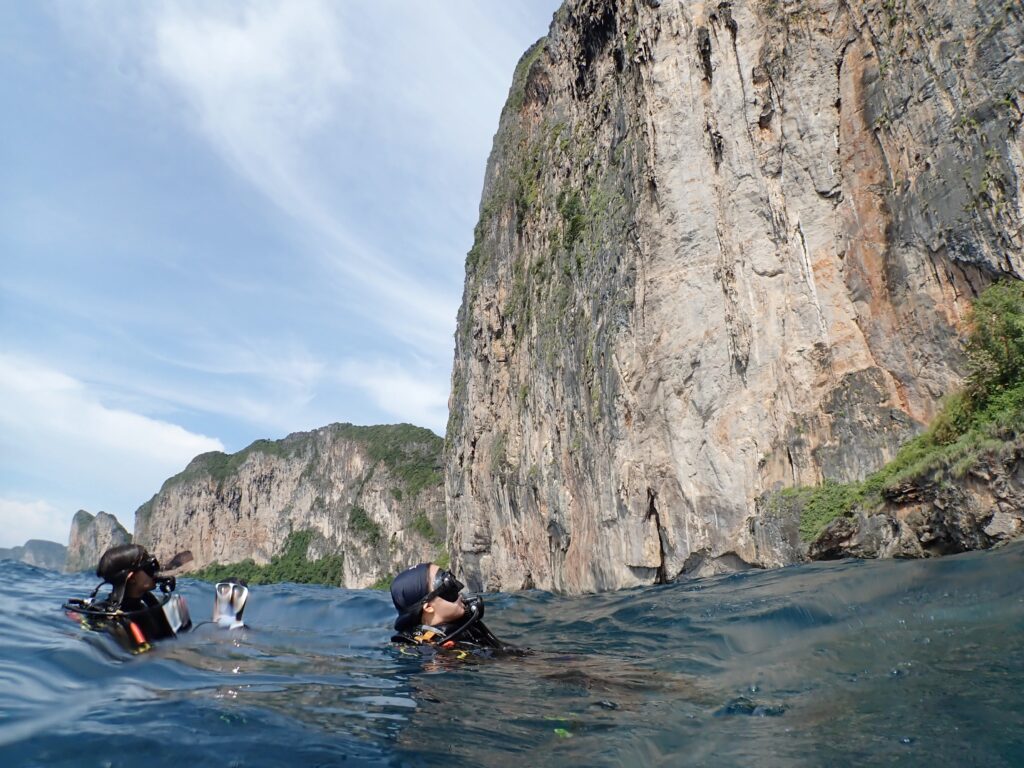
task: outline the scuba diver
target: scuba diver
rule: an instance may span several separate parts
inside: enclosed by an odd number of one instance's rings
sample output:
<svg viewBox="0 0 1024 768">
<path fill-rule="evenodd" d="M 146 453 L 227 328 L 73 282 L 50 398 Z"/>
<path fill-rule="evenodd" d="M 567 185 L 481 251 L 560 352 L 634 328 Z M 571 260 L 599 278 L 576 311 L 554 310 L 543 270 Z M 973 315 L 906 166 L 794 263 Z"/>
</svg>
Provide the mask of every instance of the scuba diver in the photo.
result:
<svg viewBox="0 0 1024 768">
<path fill-rule="evenodd" d="M 479 649 L 490 649 L 510 652 L 515 650 L 498 639 L 483 622 L 484 605 L 481 597 L 464 597 L 461 592 L 465 585 L 458 581 L 451 572 L 433 563 L 422 563 L 397 574 L 391 586 L 392 600 L 399 615 L 394 623 L 396 634 L 390 640 L 398 644 L 427 645 L 445 649 L 454 648 L 474 650 Z"/>
<path fill-rule="evenodd" d="M 140 653 L 150 649 L 154 641 L 170 638 L 193 628 L 187 604 L 183 596 L 174 593 L 177 579 L 167 573 L 192 560 L 191 552 L 182 552 L 175 556 L 163 572 L 155 557 L 139 544 L 126 544 L 109 548 L 101 557 L 95 574 L 103 580 L 86 600 L 71 598 L 63 606 L 69 617 L 88 629 L 108 632 L 127 650 Z M 213 622 L 223 627 L 235 628 L 244 626 L 241 619 L 249 592 L 244 583 L 232 579 L 216 585 Z M 104 599 L 97 599 L 97 593 L 106 584 L 111 585 L 111 591 Z M 152 591 L 159 586 L 159 596 Z"/>
</svg>

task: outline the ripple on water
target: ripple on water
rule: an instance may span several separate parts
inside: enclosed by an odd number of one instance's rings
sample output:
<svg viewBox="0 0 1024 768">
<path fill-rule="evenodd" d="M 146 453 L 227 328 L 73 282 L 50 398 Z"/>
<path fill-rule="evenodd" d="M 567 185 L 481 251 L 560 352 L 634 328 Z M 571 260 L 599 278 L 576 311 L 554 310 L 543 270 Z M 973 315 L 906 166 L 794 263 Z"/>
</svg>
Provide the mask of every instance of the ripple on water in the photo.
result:
<svg viewBox="0 0 1024 768">
<path fill-rule="evenodd" d="M 4 765 L 126 765 L 237 764 L 590 765 L 764 765 L 883 764 L 908 760 L 934 768 L 965 765 L 1014 766 L 1024 765 L 1024 601 L 1024 546 L 1015 545 L 996 551 L 928 561 L 817 564 L 575 598 L 532 592 L 488 597 L 488 622 L 499 636 L 535 650 L 530 656 L 459 663 L 401 656 L 387 646 L 393 610 L 385 593 L 292 585 L 254 587 L 247 616 L 252 628 L 234 635 L 206 626 L 138 658 L 125 653 L 101 635 L 85 634 L 57 609 L 64 598 L 92 590 L 93 578 L 58 575 L 11 563 L 0 563 L 0 754 Z M 185 580 L 180 587 L 200 619 L 213 603 L 210 586 Z"/>
</svg>

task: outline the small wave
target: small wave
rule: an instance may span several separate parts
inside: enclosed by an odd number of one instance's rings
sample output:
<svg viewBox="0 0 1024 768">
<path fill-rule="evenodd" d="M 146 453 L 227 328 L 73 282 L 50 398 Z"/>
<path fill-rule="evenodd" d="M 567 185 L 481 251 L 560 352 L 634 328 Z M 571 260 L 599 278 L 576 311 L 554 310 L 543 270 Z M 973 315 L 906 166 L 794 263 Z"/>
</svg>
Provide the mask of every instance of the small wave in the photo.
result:
<svg viewBox="0 0 1024 768">
<path fill-rule="evenodd" d="M 63 575 L 13 563 L 0 563 L 0 751 L 6 765 L 98 765 L 109 759 L 111 743 L 149 766 L 222 763 L 227 754 L 243 765 L 318 764 L 508 764 L 550 765 L 695 764 L 722 766 L 763 762 L 767 754 L 779 765 L 826 764 L 853 755 L 866 764 L 890 761 L 895 748 L 934 768 L 966 764 L 1017 765 L 1024 750 L 1019 712 L 1024 711 L 1024 544 L 993 551 L 920 562 L 853 562 L 809 565 L 574 598 L 535 592 L 488 596 L 488 624 L 503 639 L 535 650 L 530 656 L 445 664 L 394 653 L 388 644 L 394 612 L 387 593 L 295 585 L 254 586 L 246 615 L 250 628 L 230 633 L 207 625 L 138 657 L 125 652 L 104 635 L 84 631 L 58 608 L 68 596 L 88 594 L 96 582 L 87 575 Z M 198 620 L 212 610 L 212 588 L 184 578 L 179 586 Z"/>
</svg>

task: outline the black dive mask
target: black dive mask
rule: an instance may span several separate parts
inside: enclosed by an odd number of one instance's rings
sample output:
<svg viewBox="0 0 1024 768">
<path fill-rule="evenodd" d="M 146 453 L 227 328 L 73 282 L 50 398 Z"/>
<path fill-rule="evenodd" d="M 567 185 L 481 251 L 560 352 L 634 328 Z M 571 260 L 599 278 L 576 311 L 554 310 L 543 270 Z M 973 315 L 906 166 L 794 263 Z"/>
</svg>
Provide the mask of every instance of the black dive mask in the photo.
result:
<svg viewBox="0 0 1024 768">
<path fill-rule="evenodd" d="M 154 556 L 149 555 L 140 564 L 138 569 L 148 574 L 151 578 L 155 578 L 160 569 L 159 561 Z"/>
<path fill-rule="evenodd" d="M 435 597 L 439 597 L 448 602 L 456 602 L 462 589 L 466 586 L 456 579 L 454 575 L 448 570 L 439 570 L 434 579 L 431 590 L 421 601 L 422 605 Z"/>
</svg>

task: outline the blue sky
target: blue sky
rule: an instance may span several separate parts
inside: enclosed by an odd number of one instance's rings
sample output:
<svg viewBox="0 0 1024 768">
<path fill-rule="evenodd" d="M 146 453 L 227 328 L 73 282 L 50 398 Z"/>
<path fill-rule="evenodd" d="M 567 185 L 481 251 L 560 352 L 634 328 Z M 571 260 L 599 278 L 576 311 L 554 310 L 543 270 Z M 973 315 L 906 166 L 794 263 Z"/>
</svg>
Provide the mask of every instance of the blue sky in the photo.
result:
<svg viewBox="0 0 1024 768">
<path fill-rule="evenodd" d="M 365 424 L 411 422 L 444 434 L 456 314 L 488 153 L 517 59 L 547 29 L 557 0 L 490 2 L 465 0 L 214 2 L 67 2 L 0 3 L 0 94 L 5 112 L 0 134 L 0 546 L 15 546 L 35 537 L 66 542 L 71 517 L 78 508 L 112 512 L 131 530 L 134 510 L 195 455 L 208 450 L 236 451 L 258 438 L 273 438 L 339 421 Z"/>
</svg>

